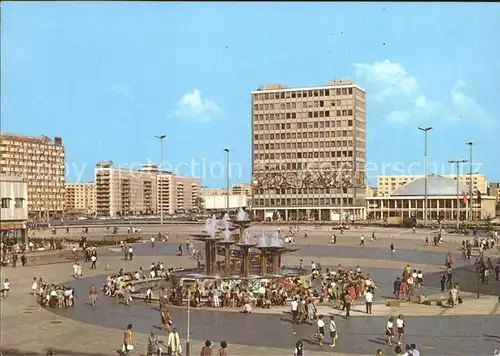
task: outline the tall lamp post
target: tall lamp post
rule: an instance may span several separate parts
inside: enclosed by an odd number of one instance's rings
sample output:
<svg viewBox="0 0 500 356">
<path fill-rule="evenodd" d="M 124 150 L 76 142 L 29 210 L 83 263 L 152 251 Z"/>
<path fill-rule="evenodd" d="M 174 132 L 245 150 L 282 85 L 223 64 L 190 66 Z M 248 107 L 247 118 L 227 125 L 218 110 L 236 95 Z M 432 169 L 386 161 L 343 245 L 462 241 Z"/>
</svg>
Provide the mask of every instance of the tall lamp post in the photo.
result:
<svg viewBox="0 0 500 356">
<path fill-rule="evenodd" d="M 460 164 L 463 164 L 469 162 L 466 160 L 452 160 L 448 162 L 451 164 L 455 164 L 456 166 L 456 190 L 457 195 L 456 202 L 456 211 L 457 215 L 456 220 L 456 227 L 458 231 L 460 227 L 460 184 L 459 180 L 460 174 Z"/>
<path fill-rule="evenodd" d="M 159 167 L 159 174 L 162 174 L 163 163 L 164 157 L 164 147 L 163 143 L 165 138 L 166 138 L 166 135 L 162 134 L 164 135 L 159 135 L 155 136 L 160 142 L 160 163 L 158 169 Z M 162 226 L 164 218 L 163 220 L 164 215 L 163 208 L 163 191 L 162 189 L 158 189 L 159 194 L 160 216 L 160 222 Z M 162 182 L 161 179 L 158 181 Z"/>
<path fill-rule="evenodd" d="M 469 146 L 470 151 L 469 166 L 470 167 L 469 176 L 470 181 L 469 186 L 469 197 L 470 195 L 469 202 L 469 220 L 472 224 L 473 218 L 473 167 L 473 150 L 474 142 L 470 141 L 465 143 L 465 144 Z"/>
<path fill-rule="evenodd" d="M 424 132 L 424 171 L 425 169 L 424 178 L 424 226 L 427 226 L 428 220 L 428 161 L 427 146 L 428 142 L 427 135 L 428 131 L 432 130 L 432 127 L 418 127 L 418 129 Z"/>
<path fill-rule="evenodd" d="M 230 167 L 229 168 L 230 162 L 230 152 L 231 150 L 227 148 L 223 149 L 226 153 L 226 210 L 228 215 L 229 213 L 230 208 L 229 206 L 230 186 L 230 175 L 229 171 Z"/>
</svg>

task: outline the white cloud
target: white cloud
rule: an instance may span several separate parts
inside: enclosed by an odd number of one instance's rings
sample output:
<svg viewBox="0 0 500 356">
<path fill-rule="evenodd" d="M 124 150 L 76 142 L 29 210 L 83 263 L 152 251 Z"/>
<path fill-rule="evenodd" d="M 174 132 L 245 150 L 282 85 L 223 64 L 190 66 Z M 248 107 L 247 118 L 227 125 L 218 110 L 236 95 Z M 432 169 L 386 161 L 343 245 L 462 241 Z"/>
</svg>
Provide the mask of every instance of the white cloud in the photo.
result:
<svg viewBox="0 0 500 356">
<path fill-rule="evenodd" d="M 463 80 L 459 79 L 455 84 L 451 90 L 451 99 L 453 104 L 462 117 L 469 119 L 484 121 L 490 121 L 490 117 L 485 109 L 480 105 L 471 97 L 466 94 L 463 90 L 467 84 Z"/>
<path fill-rule="evenodd" d="M 368 96 L 372 96 L 381 105 L 397 106 L 399 109 L 388 111 L 387 120 L 393 122 L 405 122 L 412 120 L 419 122 L 438 118 L 452 120 L 473 115 L 473 119 L 485 121 L 489 119 L 488 113 L 471 97 L 464 93 L 465 82 L 459 79 L 450 91 L 450 104 L 429 98 L 418 85 L 417 78 L 409 74 L 401 63 L 393 63 L 387 59 L 381 62 L 367 63 L 354 63 L 356 77 L 364 79 L 368 87 Z"/>
<path fill-rule="evenodd" d="M 132 94 L 126 85 L 121 83 L 113 83 L 112 85 L 111 83 L 109 90 L 114 93 L 120 95 L 129 100 L 133 100 L 134 98 Z"/>
<path fill-rule="evenodd" d="M 175 117 L 189 119 L 199 121 L 209 121 L 220 116 L 222 111 L 215 101 L 205 98 L 203 98 L 201 92 L 197 89 L 195 89 L 191 92 L 184 94 L 177 104 L 177 109 L 173 112 Z"/>
</svg>

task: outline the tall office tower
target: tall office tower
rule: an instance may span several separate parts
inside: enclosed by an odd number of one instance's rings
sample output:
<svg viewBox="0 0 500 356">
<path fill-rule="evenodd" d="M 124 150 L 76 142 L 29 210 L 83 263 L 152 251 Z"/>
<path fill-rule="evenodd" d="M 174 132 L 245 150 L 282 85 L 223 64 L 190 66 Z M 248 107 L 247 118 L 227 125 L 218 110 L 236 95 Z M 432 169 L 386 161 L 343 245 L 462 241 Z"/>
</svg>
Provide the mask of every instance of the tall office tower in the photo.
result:
<svg viewBox="0 0 500 356">
<path fill-rule="evenodd" d="M 61 137 L 50 138 L 45 136 L 35 137 L 3 133 L 0 136 L 0 174 L 22 177 L 28 184 L 28 211 L 30 218 L 48 218 L 61 217 L 64 211 L 65 195 L 65 152 Z"/>
<path fill-rule="evenodd" d="M 366 185 L 365 172 L 366 156 L 365 93 L 363 89 L 349 81 L 331 81 L 327 86 L 289 89 L 279 85 L 273 85 L 251 92 L 252 106 L 252 173 L 253 199 L 252 210 L 257 218 L 294 220 L 299 219 L 330 220 L 346 222 L 365 218 L 366 211 L 365 206 Z"/>
</svg>

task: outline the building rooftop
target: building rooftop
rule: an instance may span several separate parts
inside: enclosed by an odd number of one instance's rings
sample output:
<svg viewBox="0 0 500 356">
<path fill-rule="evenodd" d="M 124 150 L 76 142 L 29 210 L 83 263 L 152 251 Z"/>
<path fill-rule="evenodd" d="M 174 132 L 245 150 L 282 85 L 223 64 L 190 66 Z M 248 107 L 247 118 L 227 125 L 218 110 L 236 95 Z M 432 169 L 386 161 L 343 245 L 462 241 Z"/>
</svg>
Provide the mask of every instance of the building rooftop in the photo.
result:
<svg viewBox="0 0 500 356">
<path fill-rule="evenodd" d="M 274 84 L 263 86 L 251 92 L 253 94 L 265 92 L 271 92 L 292 91 L 315 90 L 327 89 L 346 88 L 357 88 L 365 93 L 365 90 L 351 81 L 347 80 L 337 80 L 335 81 L 329 81 L 328 85 L 307 87 L 289 88 L 280 84 Z"/>
<path fill-rule="evenodd" d="M 455 179 L 446 177 L 439 175 L 429 175 L 428 177 L 427 196 L 457 196 L 457 183 Z M 393 193 L 392 196 L 425 196 L 425 177 L 413 180 L 402 186 Z M 460 183 L 459 190 L 460 195 L 464 193 L 469 194 L 469 188 Z"/>
</svg>

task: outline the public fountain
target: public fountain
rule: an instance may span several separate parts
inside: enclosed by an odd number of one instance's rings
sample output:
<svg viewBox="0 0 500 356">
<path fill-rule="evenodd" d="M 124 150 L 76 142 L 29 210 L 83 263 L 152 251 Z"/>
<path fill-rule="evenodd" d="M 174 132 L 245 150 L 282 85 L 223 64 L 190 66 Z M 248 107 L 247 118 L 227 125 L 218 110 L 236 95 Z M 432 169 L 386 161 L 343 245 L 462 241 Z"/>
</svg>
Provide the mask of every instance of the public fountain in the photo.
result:
<svg viewBox="0 0 500 356">
<path fill-rule="evenodd" d="M 205 259 L 204 272 L 201 268 L 180 270 L 172 273 L 172 277 L 191 278 L 200 281 L 212 279 L 219 279 L 236 281 L 288 277 L 295 277 L 307 274 L 306 270 L 295 268 L 281 268 L 282 254 L 298 250 L 286 246 L 281 234 L 276 232 L 268 236 L 264 230 L 259 238 L 251 235 L 246 228 L 250 225 L 251 221 L 248 215 L 242 208 L 233 218 L 226 213 L 219 222 L 215 216 L 209 217 L 205 222 L 203 234 L 191 235 L 195 240 L 205 243 Z M 233 226 L 238 228 L 238 234 L 231 233 Z M 222 261 L 217 261 L 218 256 L 224 257 Z"/>
</svg>

